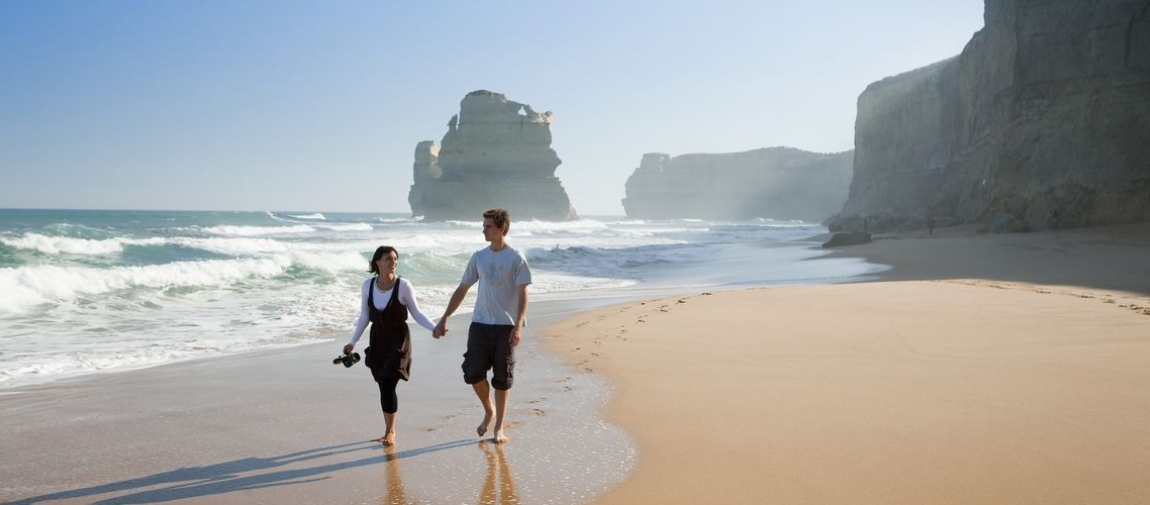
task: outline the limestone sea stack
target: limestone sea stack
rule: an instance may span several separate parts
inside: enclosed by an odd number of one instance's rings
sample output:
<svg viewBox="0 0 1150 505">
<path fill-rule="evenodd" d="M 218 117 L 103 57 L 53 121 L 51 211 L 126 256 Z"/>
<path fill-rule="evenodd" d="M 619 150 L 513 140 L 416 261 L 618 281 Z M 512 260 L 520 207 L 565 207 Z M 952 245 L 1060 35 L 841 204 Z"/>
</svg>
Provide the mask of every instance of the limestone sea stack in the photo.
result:
<svg viewBox="0 0 1150 505">
<path fill-rule="evenodd" d="M 552 112 L 537 113 L 530 105 L 507 100 L 503 94 L 480 90 L 469 93 L 462 101 L 460 113 L 451 118 L 439 147 L 432 141 L 422 141 L 416 147 L 409 201 L 413 215 L 435 221 L 455 219 L 478 220 L 486 209 L 498 207 L 507 209 L 514 220 L 530 219 L 560 221 L 577 219 L 577 214 L 554 171 L 562 162 L 551 146 Z"/>
<path fill-rule="evenodd" d="M 815 153 L 787 147 L 774 147 L 734 153 L 688 154 L 673 157 L 662 153 L 644 154 L 640 165 L 627 180 L 623 204 L 627 217 L 642 219 L 672 219 L 685 218 L 735 220 L 759 218 L 821 222 L 841 209 L 849 188 L 853 155 L 851 151 L 832 154 Z"/>
<path fill-rule="evenodd" d="M 861 230 L 867 222 L 871 231 L 924 228 L 929 217 L 938 225 L 1012 223 L 1005 231 L 1050 229 L 1150 221 L 1150 3 L 1143 0 L 986 0 L 983 27 L 956 57 L 871 84 L 858 98 L 854 174 L 849 197 L 840 214 L 826 222 L 832 230 Z"/>
</svg>

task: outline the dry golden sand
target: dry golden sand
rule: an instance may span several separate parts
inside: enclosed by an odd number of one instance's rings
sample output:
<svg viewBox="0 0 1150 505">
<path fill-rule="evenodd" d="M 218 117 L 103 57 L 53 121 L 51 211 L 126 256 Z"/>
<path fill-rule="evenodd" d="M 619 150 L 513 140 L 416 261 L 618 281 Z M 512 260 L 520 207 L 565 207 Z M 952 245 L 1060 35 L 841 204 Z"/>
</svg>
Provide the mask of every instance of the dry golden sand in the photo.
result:
<svg viewBox="0 0 1150 505">
<path fill-rule="evenodd" d="M 618 386 L 606 415 L 636 437 L 640 451 L 638 467 L 623 484 L 605 494 L 596 503 L 910 503 L 1150 503 L 1150 226 L 1140 225 L 1101 229 L 978 237 L 959 229 L 887 237 L 840 253 L 894 266 L 880 282 L 720 291 L 612 307 L 582 314 L 547 328 L 548 346 L 567 355 L 582 370 L 605 374 Z"/>
</svg>

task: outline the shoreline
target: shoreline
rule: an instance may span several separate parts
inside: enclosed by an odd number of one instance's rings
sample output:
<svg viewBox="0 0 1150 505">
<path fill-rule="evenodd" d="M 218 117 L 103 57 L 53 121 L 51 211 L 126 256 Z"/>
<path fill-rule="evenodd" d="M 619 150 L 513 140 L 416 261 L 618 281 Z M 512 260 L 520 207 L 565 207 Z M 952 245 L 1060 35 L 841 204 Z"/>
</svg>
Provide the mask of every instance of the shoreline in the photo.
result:
<svg viewBox="0 0 1150 505">
<path fill-rule="evenodd" d="M 591 503 L 721 502 L 732 503 L 1138 503 L 1150 500 L 1150 487 L 1138 469 L 1150 466 L 1150 446 L 1132 441 L 1150 439 L 1150 338 L 1150 273 L 1143 253 L 1150 249 L 1150 224 L 1032 234 L 976 235 L 969 228 L 880 236 L 869 244 L 836 249 L 832 256 L 855 257 L 893 266 L 874 282 L 757 288 L 662 298 L 590 311 L 546 328 L 548 350 L 564 353 L 570 363 L 605 376 L 618 387 L 604 414 L 638 438 L 638 465 L 628 479 Z"/>
<path fill-rule="evenodd" d="M 399 501 L 450 502 L 663 503 L 667 501 L 841 503 L 973 502 L 968 487 L 1003 502 L 1082 502 L 1083 490 L 1070 485 L 1086 478 L 1089 501 L 1146 501 L 1150 490 L 1132 481 L 1129 471 L 1150 464 L 1144 448 L 1125 449 L 1107 433 L 1150 439 L 1150 406 L 1138 394 L 1150 388 L 1147 343 L 1124 332 L 1144 332 L 1150 320 L 1132 307 L 1150 308 L 1150 277 L 1137 254 L 1150 246 L 1150 224 L 1043 236 L 968 236 L 961 230 L 936 230 L 936 236 L 881 235 L 871 244 L 835 250 L 822 258 L 858 258 L 895 267 L 877 274 L 878 282 L 772 286 L 658 287 L 587 299 L 574 298 L 532 302 L 531 344 L 520 352 L 522 380 L 511 397 L 508 431 L 512 443 L 497 447 L 473 436 L 480 407 L 457 376 L 466 317 L 452 319 L 452 337 L 436 342 L 416 328 L 416 377 L 401 386 L 400 446 L 390 451 L 373 442 L 379 424 L 377 394 L 364 370 L 330 365 L 338 341 L 77 378 L 0 392 L 0 451 L 22 455 L 0 464 L 0 502 L 125 503 L 164 501 L 231 503 Z M 1071 381 L 1062 387 L 1096 410 L 1071 410 L 1042 388 L 1043 368 L 1024 376 L 1009 367 L 973 372 L 954 364 L 934 363 L 942 376 L 910 376 L 934 390 L 896 389 L 898 365 L 920 359 L 932 345 L 957 353 L 945 340 L 913 342 L 924 334 L 954 334 L 966 319 L 1017 305 L 1046 315 L 1072 312 L 1090 320 L 1134 321 L 1135 328 L 1090 328 L 1114 345 L 1089 366 L 1074 366 L 1075 354 L 1052 352 L 1038 357 L 1077 370 L 1103 370 L 1087 383 L 1110 392 L 1101 400 Z M 1029 479 L 1012 474 L 1032 461 L 1002 461 L 1002 451 L 959 449 L 957 461 L 934 462 L 922 455 L 953 452 L 956 444 L 982 450 L 998 444 L 1028 455 L 1071 450 L 1089 457 L 1071 479 L 1055 457 L 1036 467 L 1067 482 Z M 933 400 L 940 397 L 997 406 L 1028 431 L 1004 442 L 993 415 L 962 415 Z M 881 306 L 848 307 L 901 297 L 925 313 L 907 323 Z M 968 330 L 975 335 L 1006 326 L 1035 338 L 1027 318 L 1014 314 Z M 1072 423 L 1100 423 L 1110 430 L 1059 444 L 1050 441 Z M 1001 280 L 963 280 L 995 258 L 1016 256 L 1019 250 L 1031 255 L 997 269 Z M 1063 340 L 1058 348 L 1090 356 L 1101 351 L 1089 341 Z M 1009 352 L 990 353 L 992 364 L 1041 348 L 1023 342 Z M 1046 428 L 1026 406 L 1047 408 L 1059 421 Z M 1044 269 L 1095 257 L 1104 259 L 1102 267 Z M 1114 469 L 1101 449 L 1124 454 L 1124 466 Z M 867 340 L 820 341 L 815 337 L 860 335 Z M 1125 383 L 1110 382 L 1104 371 L 1127 374 Z M 998 380 L 968 383 L 970 375 L 989 374 Z M 1018 391 L 1040 396 L 1013 406 Z M 1054 333 L 1083 321 L 1053 322 Z M 999 343 L 985 335 L 977 351 Z M 866 410 L 876 404 L 891 407 L 888 414 Z M 924 303 L 943 298 L 947 311 Z M 932 465 L 939 470 L 926 476 L 914 473 Z M 906 323 L 923 328 L 900 336 Z M 902 282 L 930 274 L 934 281 Z M 987 305 L 984 294 L 1005 299 Z M 907 419 L 924 423 L 906 431 Z M 918 399 L 908 410 L 904 398 Z"/>
</svg>

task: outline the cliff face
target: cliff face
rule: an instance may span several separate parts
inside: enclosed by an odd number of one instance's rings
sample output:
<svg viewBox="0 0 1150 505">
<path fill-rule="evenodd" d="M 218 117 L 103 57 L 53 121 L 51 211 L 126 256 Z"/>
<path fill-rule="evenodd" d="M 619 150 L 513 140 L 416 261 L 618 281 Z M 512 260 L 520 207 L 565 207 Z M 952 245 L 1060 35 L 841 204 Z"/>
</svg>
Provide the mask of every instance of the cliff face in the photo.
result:
<svg viewBox="0 0 1150 505">
<path fill-rule="evenodd" d="M 1150 0 L 988 0 L 985 7 L 985 25 L 955 58 L 871 84 L 859 97 L 856 127 L 854 176 L 846 204 L 828 223 L 832 229 L 862 229 L 864 218 L 872 231 L 923 226 L 929 215 L 941 224 L 984 223 L 1003 213 L 1016 217 L 1027 229 L 1088 226 L 1150 220 Z"/>
<path fill-rule="evenodd" d="M 566 220 L 577 219 L 577 214 L 554 171 L 562 162 L 551 147 L 551 112 L 537 113 L 528 105 L 508 100 L 501 94 L 481 90 L 470 93 L 462 100 L 460 114 L 452 117 L 439 147 L 432 141 L 421 142 L 416 147 L 413 174 L 414 183 L 409 191 L 409 201 L 413 214 L 429 220 L 478 219 L 486 209 L 501 207 L 507 209 L 514 219 Z"/>
<path fill-rule="evenodd" d="M 793 219 L 819 222 L 840 209 L 846 197 L 851 174 L 851 153 L 819 154 L 790 148 L 776 147 L 737 153 L 711 154 L 689 154 L 673 157 L 666 154 L 652 153 L 644 155 L 640 165 L 626 182 L 626 196 L 622 202 L 628 217 L 646 219 L 697 218 L 704 219 L 748 219 L 752 218 Z"/>
</svg>

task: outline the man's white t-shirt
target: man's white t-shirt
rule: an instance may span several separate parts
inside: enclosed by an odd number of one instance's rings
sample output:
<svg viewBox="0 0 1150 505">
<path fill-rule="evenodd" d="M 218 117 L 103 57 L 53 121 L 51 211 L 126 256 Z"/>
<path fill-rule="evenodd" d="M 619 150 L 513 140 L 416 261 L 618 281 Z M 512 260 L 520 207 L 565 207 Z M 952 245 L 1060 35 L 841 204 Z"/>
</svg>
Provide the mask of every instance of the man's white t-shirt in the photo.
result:
<svg viewBox="0 0 1150 505">
<path fill-rule="evenodd" d="M 532 284 L 531 273 L 525 257 L 521 252 L 509 245 L 497 252 L 487 247 L 472 254 L 460 283 L 470 286 L 479 281 L 478 294 L 471 322 L 495 325 L 514 325 L 518 315 L 518 286 Z"/>
</svg>

